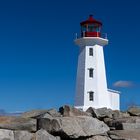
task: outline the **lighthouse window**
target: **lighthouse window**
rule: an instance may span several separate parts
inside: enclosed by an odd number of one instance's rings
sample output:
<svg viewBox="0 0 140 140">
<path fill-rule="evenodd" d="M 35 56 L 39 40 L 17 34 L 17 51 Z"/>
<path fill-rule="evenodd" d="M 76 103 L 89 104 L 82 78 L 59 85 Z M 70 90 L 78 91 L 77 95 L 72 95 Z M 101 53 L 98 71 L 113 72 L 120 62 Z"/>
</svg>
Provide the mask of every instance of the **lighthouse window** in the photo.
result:
<svg viewBox="0 0 140 140">
<path fill-rule="evenodd" d="M 94 93 L 95 92 L 91 91 L 89 93 L 89 101 L 94 101 Z"/>
<path fill-rule="evenodd" d="M 93 32 L 94 30 L 94 26 L 92 25 L 88 25 L 88 30 L 89 32 Z"/>
<path fill-rule="evenodd" d="M 93 70 L 95 69 L 91 68 L 89 70 L 89 77 L 93 78 Z"/>
<path fill-rule="evenodd" d="M 93 48 L 89 48 L 89 56 L 93 56 Z"/>
<path fill-rule="evenodd" d="M 85 25 L 83 26 L 82 27 L 82 32 L 86 32 L 87 30 L 87 26 Z"/>
</svg>

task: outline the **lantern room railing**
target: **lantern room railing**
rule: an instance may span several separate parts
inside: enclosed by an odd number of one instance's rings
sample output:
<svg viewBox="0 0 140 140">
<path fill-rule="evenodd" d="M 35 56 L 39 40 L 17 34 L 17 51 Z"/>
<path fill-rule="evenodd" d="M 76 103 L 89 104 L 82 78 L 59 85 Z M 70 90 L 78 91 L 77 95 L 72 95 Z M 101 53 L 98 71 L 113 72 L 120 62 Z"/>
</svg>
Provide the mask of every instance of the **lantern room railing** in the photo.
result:
<svg viewBox="0 0 140 140">
<path fill-rule="evenodd" d="M 83 37 L 99 37 L 104 39 L 108 39 L 107 34 L 107 33 L 93 32 L 90 33 L 89 31 L 88 34 L 86 32 L 82 32 L 80 36 L 77 32 L 75 35 L 76 39 Z"/>
</svg>

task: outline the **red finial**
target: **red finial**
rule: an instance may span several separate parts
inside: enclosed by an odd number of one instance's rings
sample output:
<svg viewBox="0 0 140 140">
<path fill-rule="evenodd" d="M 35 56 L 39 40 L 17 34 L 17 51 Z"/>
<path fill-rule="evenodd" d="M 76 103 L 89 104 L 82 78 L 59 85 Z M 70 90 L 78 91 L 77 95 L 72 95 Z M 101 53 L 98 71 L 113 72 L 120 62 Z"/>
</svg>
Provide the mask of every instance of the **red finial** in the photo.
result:
<svg viewBox="0 0 140 140">
<path fill-rule="evenodd" d="M 89 20 L 93 20 L 94 19 L 92 14 L 90 15 L 89 16 Z"/>
</svg>

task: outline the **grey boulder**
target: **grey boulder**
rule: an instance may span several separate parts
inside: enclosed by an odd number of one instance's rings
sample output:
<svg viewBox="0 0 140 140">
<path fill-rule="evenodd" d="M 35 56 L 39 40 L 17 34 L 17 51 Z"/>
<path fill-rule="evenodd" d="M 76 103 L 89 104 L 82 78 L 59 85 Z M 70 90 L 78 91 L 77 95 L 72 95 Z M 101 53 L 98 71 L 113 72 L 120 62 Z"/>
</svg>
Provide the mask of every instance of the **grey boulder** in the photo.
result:
<svg viewBox="0 0 140 140">
<path fill-rule="evenodd" d="M 0 140 L 16 140 L 14 139 L 14 135 L 13 131 L 9 130 L 0 129 Z"/>
<path fill-rule="evenodd" d="M 140 123 L 122 123 L 116 127 L 118 128 L 116 129 L 121 130 L 132 130 L 139 129 L 140 131 Z"/>
<path fill-rule="evenodd" d="M 113 119 L 124 118 L 131 116 L 130 115 L 130 114 L 126 112 L 123 112 L 116 110 L 112 112 L 114 113 L 111 115 L 113 115 Z"/>
<path fill-rule="evenodd" d="M 4 129 L 15 130 L 23 130 L 32 131 L 36 131 L 37 123 L 38 122 L 34 119 L 28 118 L 14 117 L 6 116 L 8 117 L 4 116 L 5 117 L 1 116 L 0 117 L 0 129 Z"/>
<path fill-rule="evenodd" d="M 128 113 L 132 116 L 140 116 L 140 107 L 131 107 L 128 109 Z"/>
<path fill-rule="evenodd" d="M 107 119 L 109 118 L 104 119 L 104 121 L 109 127 L 113 127 L 118 130 L 127 129 L 128 129 L 130 125 L 130 127 L 136 125 L 135 128 L 139 128 L 140 121 L 140 117 L 129 116 L 131 117 L 120 118 L 112 120 L 113 119 Z"/>
<path fill-rule="evenodd" d="M 97 109 L 91 107 L 89 108 L 88 108 L 86 112 L 90 113 L 93 117 L 100 119 L 108 117 L 106 118 L 112 118 L 113 111 L 110 109 L 105 108 L 101 108 Z"/>
<path fill-rule="evenodd" d="M 53 109 L 51 109 L 47 111 L 48 112 L 38 117 L 38 119 L 41 118 L 46 118 L 53 119 L 55 117 L 61 117 L 61 115 L 58 111 L 57 113 L 57 110 Z"/>
<path fill-rule="evenodd" d="M 14 131 L 14 137 L 15 139 L 13 140 L 31 140 L 35 139 L 34 134 L 27 131 Z"/>
<path fill-rule="evenodd" d="M 80 116 L 76 117 L 68 117 L 56 118 L 49 120 L 51 119 L 40 119 L 38 123 L 40 129 L 44 129 L 49 132 L 53 134 L 58 134 L 62 136 L 60 137 L 69 138 L 73 138 L 86 137 L 96 135 L 103 134 L 109 131 L 109 127 L 103 122 L 91 117 L 87 116 Z"/>
<path fill-rule="evenodd" d="M 21 116 L 21 117 L 26 118 L 36 118 L 40 116 L 45 114 L 45 112 L 46 114 L 48 110 L 32 110 L 30 111 L 24 112 Z"/>
<path fill-rule="evenodd" d="M 57 110 L 53 109 L 48 109 L 50 110 L 34 110 L 26 112 L 21 115 L 23 118 L 36 118 L 34 119 L 43 118 L 48 118 L 57 117 L 61 117 L 61 115 Z"/>
<path fill-rule="evenodd" d="M 86 139 L 89 140 L 111 140 L 109 137 L 105 136 L 93 136 L 93 137 Z"/>
<path fill-rule="evenodd" d="M 108 132 L 109 135 L 111 139 L 116 140 L 140 140 L 140 130 L 116 130 Z"/>
<path fill-rule="evenodd" d="M 78 116 L 89 116 L 89 114 L 80 110 L 73 107 L 71 107 L 66 105 L 64 106 L 59 108 L 59 112 L 65 117 L 69 117 Z"/>
<path fill-rule="evenodd" d="M 48 131 L 42 129 L 38 131 L 37 131 L 35 135 L 36 135 L 36 140 L 60 140 L 60 137 L 55 137 L 47 132 Z"/>
<path fill-rule="evenodd" d="M 50 109 L 46 112 L 49 114 L 53 117 L 61 117 L 60 111 L 59 113 L 56 109 Z"/>
</svg>

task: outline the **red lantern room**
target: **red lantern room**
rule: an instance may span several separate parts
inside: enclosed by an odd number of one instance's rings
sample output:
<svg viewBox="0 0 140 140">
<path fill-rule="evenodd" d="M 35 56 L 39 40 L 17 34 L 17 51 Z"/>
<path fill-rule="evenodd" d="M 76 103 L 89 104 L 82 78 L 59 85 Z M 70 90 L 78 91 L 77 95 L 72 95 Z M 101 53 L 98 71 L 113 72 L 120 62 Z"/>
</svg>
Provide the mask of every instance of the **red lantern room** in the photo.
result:
<svg viewBox="0 0 140 140">
<path fill-rule="evenodd" d="M 88 20 L 84 21 L 80 23 L 81 25 L 81 36 L 84 37 L 101 37 L 101 31 L 102 23 L 101 22 L 94 19 L 92 15 L 90 15 Z"/>
</svg>

